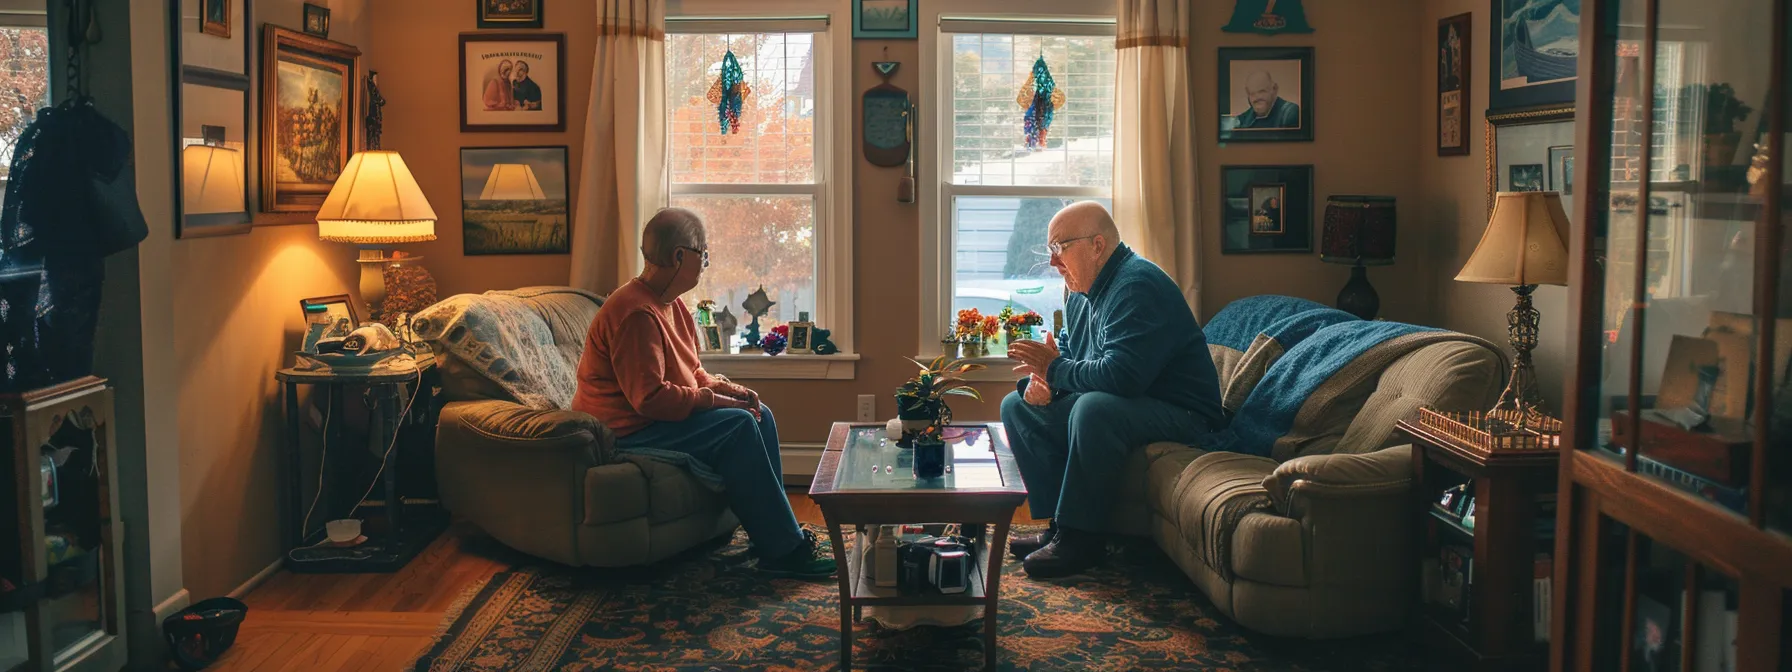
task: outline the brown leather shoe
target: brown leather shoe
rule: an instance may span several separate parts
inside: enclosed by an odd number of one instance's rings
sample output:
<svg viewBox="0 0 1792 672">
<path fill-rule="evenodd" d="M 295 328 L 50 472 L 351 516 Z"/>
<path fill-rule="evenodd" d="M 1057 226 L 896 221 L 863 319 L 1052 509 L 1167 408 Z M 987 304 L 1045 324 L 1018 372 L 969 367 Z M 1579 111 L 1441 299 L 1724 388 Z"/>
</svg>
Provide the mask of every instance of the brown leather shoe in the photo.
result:
<svg viewBox="0 0 1792 672">
<path fill-rule="evenodd" d="M 1046 530 L 1040 533 L 1014 537 L 1009 540 L 1009 552 L 1017 559 L 1024 560 L 1027 556 L 1049 544 L 1055 537 L 1058 530 L 1054 519 Z"/>
<path fill-rule="evenodd" d="M 1040 579 L 1059 578 L 1079 574 L 1102 563 L 1107 553 L 1106 538 L 1096 533 L 1070 528 L 1060 528 L 1052 541 L 1044 547 L 1027 556 L 1022 563 L 1030 578 Z"/>
</svg>

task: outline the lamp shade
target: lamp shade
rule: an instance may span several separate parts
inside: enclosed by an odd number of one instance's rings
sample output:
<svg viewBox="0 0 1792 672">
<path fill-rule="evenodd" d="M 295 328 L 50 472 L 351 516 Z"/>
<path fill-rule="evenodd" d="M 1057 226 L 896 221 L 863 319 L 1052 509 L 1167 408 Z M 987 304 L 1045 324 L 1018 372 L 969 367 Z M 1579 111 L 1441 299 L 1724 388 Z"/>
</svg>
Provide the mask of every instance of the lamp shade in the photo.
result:
<svg viewBox="0 0 1792 672">
<path fill-rule="evenodd" d="M 1559 194 L 1555 192 L 1503 192 L 1498 194 L 1488 226 L 1472 255 L 1457 277 L 1457 281 L 1506 285 L 1567 284 L 1568 251 L 1566 233 L 1568 228 L 1567 219 Z"/>
<path fill-rule="evenodd" d="M 1392 264 L 1395 255 L 1396 233 L 1395 198 L 1390 196 L 1334 195 L 1328 200 L 1323 223 L 1321 249 L 1321 261 L 1333 263 L 1375 265 Z"/>
<path fill-rule="evenodd" d="M 182 210 L 188 214 L 217 214 L 246 212 L 243 178 L 243 164 L 240 152 L 231 148 L 207 145 L 189 145 L 182 150 Z"/>
<path fill-rule="evenodd" d="M 387 244 L 434 240 L 436 215 L 399 153 L 388 150 L 370 150 L 353 154 L 317 213 L 320 240 L 366 244 Z"/>
<path fill-rule="evenodd" d="M 480 200 L 544 200 L 546 195 L 529 165 L 500 163 L 494 165 L 480 195 Z"/>
</svg>

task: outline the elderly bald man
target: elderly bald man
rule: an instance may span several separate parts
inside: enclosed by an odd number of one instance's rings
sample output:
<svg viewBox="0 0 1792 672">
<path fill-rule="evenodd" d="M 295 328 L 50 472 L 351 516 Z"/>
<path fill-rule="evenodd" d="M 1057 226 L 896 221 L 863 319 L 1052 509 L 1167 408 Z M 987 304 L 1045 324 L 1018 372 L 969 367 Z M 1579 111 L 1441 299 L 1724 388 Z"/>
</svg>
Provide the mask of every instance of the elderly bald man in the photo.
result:
<svg viewBox="0 0 1792 672">
<path fill-rule="evenodd" d="M 1046 533 L 1014 539 L 1010 547 L 1032 578 L 1071 576 L 1103 561 L 1106 551 L 1104 527 L 1128 452 L 1156 441 L 1194 443 L 1199 435 L 1224 424 L 1217 374 L 1200 327 L 1174 281 L 1163 270 L 1122 243 L 1111 215 L 1097 202 L 1079 202 L 1062 209 L 1047 226 L 1050 263 L 1064 278 L 1068 289 L 1066 333 L 1061 347 L 1050 334 L 1043 343 L 1028 341 L 1011 343 L 1009 357 L 1021 363 L 1014 369 L 1026 375 L 1002 403 L 1001 414 L 1027 489 L 1030 511 L 1053 520 Z"/>
<path fill-rule="evenodd" d="M 759 571 L 785 576 L 824 577 L 833 574 L 836 562 L 820 553 L 813 535 L 799 527 L 784 491 L 778 435 L 771 411 L 754 391 L 703 370 L 693 316 L 679 296 L 695 288 L 710 260 L 704 223 L 696 213 L 682 208 L 663 208 L 643 228 L 641 250 L 646 262 L 644 272 L 609 295 L 590 326 L 580 364 L 572 409 L 592 414 L 614 432 L 619 449 L 648 448 L 685 452 L 721 475 L 727 502 L 750 536 Z"/>
<path fill-rule="evenodd" d="M 1251 129 L 1300 128 L 1300 113 L 1298 105 L 1279 96 L 1279 86 L 1267 71 L 1257 71 L 1247 76 L 1244 88 L 1250 107 L 1236 116 L 1236 129 Z"/>
</svg>

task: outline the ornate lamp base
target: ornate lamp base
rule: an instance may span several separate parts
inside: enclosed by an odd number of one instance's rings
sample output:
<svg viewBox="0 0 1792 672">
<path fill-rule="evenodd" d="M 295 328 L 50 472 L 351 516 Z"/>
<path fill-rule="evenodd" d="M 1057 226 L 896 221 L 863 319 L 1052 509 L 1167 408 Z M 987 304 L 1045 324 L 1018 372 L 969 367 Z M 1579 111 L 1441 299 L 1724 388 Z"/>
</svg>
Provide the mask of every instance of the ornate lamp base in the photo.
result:
<svg viewBox="0 0 1792 672">
<path fill-rule="evenodd" d="M 1351 270 L 1350 278 L 1337 297 L 1337 308 L 1365 320 L 1374 320 L 1379 310 L 1379 296 L 1366 277 L 1366 267 L 1359 261 Z"/>
<path fill-rule="evenodd" d="M 1531 354 L 1537 343 L 1540 315 L 1532 304 L 1531 295 L 1537 285 L 1519 285 L 1511 288 L 1516 296 L 1516 305 L 1508 314 L 1508 337 L 1515 354 L 1507 384 L 1496 403 L 1488 412 L 1487 419 L 1504 423 L 1515 429 L 1543 430 L 1538 421 L 1545 415 L 1539 409 L 1540 396 L 1537 390 Z"/>
</svg>

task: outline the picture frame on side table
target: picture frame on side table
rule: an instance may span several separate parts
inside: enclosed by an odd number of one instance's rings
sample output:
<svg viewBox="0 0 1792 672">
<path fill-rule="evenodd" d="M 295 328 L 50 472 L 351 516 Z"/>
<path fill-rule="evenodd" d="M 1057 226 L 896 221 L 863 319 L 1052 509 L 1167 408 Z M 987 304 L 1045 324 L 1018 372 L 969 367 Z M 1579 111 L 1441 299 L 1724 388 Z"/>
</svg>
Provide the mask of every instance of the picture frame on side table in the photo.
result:
<svg viewBox="0 0 1792 672">
<path fill-rule="evenodd" d="M 544 26 L 543 7 L 545 0 L 475 0 L 477 16 L 477 28 L 482 29 L 540 29 Z"/>
<path fill-rule="evenodd" d="M 1437 156 L 1453 156 L 1468 155 L 1471 151 L 1469 123 L 1471 102 L 1473 26 L 1472 13 L 1465 13 L 1439 20 L 1437 50 L 1437 109 L 1438 121 Z"/>
<path fill-rule="evenodd" d="M 1580 0 L 1490 0 L 1492 28 L 1490 45 L 1488 114 L 1573 104 L 1578 65 Z"/>
<path fill-rule="evenodd" d="M 354 47 L 268 24 L 262 40 L 262 96 L 260 116 L 261 211 L 316 213 L 356 148 L 361 116 L 359 86 L 363 78 L 359 50 Z"/>
<path fill-rule="evenodd" d="M 565 130 L 566 80 L 565 35 L 561 33 L 463 33 L 459 35 L 461 114 L 461 132 L 561 132 Z"/>
<path fill-rule="evenodd" d="M 361 324 L 350 296 L 346 294 L 300 299 L 302 322 L 305 326 L 301 349 L 305 352 L 315 352 L 317 341 L 323 338 L 345 337 Z"/>
<path fill-rule="evenodd" d="M 461 149 L 461 172 L 463 255 L 528 254 L 570 254 L 570 227 L 568 146 L 533 147 L 466 147 Z"/>
<path fill-rule="evenodd" d="M 1220 142 L 1277 142 L 1310 141 L 1314 140 L 1314 80 L 1314 47 L 1232 47 L 1218 49 L 1217 92 Z"/>
<path fill-rule="evenodd" d="M 1221 166 L 1221 189 L 1222 254 L 1279 253 L 1311 253 L 1313 249 L 1314 169 L 1313 165 L 1250 165 L 1246 166 Z"/>
</svg>

